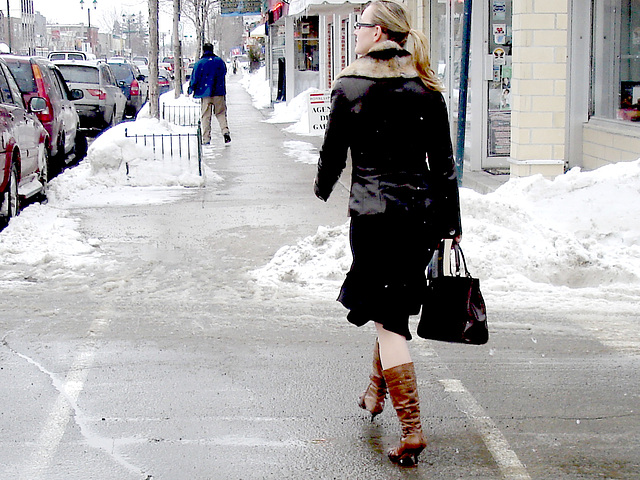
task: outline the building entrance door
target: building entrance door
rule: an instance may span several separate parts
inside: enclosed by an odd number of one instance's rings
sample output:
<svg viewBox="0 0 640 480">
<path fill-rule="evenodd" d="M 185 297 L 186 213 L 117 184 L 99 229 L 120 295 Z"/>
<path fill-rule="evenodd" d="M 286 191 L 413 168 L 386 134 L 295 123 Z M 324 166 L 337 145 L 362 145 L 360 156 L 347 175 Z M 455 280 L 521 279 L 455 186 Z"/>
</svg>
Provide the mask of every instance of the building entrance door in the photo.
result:
<svg viewBox="0 0 640 480">
<path fill-rule="evenodd" d="M 507 168 L 510 151 L 511 128 L 510 124 L 511 116 L 512 0 L 482 0 L 473 4 L 472 21 L 469 86 L 465 141 L 465 168 L 473 170 L 489 170 Z M 461 59 L 462 55 L 462 31 L 464 7 L 464 0 L 449 1 L 431 0 L 430 30 L 432 50 L 432 64 L 445 86 L 445 95 L 449 107 L 452 138 L 455 146 L 457 135 Z"/>
<path fill-rule="evenodd" d="M 485 60 L 485 70 L 486 108 L 484 109 L 485 143 L 483 150 L 482 168 L 489 168 L 508 164 L 507 160 L 510 154 L 511 138 L 511 89 L 512 67 L 512 0 L 488 0 L 488 16 L 485 29 L 487 50 Z"/>
</svg>

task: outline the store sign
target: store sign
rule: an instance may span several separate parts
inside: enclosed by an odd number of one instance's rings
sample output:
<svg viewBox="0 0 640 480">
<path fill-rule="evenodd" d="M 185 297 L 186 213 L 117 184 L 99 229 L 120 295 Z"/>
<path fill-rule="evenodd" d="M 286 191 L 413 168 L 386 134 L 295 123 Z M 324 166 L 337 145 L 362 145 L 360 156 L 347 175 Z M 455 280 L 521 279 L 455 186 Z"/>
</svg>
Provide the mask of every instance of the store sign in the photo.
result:
<svg viewBox="0 0 640 480">
<path fill-rule="evenodd" d="M 325 131 L 328 120 L 331 105 L 330 104 L 330 92 L 326 91 L 327 92 L 318 92 L 309 94 L 308 104 L 309 128 L 310 133 Z"/>
<path fill-rule="evenodd" d="M 220 0 L 221 16 L 233 16 L 252 15 L 261 14 L 261 10 L 262 0 Z"/>
</svg>

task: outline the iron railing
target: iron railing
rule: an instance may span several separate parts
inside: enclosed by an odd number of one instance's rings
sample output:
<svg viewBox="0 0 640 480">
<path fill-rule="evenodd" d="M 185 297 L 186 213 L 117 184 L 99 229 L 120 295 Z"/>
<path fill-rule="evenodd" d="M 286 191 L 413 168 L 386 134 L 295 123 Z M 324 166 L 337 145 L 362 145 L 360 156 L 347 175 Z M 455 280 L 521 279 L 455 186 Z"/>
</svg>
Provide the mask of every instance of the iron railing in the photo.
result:
<svg viewBox="0 0 640 480">
<path fill-rule="evenodd" d="M 181 126 L 197 126 L 200 121 L 200 105 L 169 105 L 163 102 L 162 107 L 162 119 Z"/>
<path fill-rule="evenodd" d="M 186 159 L 189 165 L 195 155 L 197 159 L 198 171 L 199 176 L 202 176 L 202 134 L 199 122 L 195 133 L 146 134 L 129 134 L 127 129 L 125 129 L 125 137 L 134 139 L 137 144 L 152 148 L 154 160 L 164 161 L 168 159 L 172 160 L 179 159 Z M 128 175 L 129 173 L 129 166 L 127 162 L 126 167 Z"/>
</svg>

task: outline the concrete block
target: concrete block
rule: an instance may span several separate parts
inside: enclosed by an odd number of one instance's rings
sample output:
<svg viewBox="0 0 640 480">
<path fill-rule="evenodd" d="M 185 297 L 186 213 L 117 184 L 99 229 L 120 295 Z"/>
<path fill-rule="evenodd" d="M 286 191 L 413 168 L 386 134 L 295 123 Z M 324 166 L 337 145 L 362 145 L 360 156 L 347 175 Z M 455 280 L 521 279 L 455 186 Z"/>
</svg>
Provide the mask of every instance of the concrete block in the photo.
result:
<svg viewBox="0 0 640 480">
<path fill-rule="evenodd" d="M 509 159 L 511 177 L 523 177 L 540 174 L 547 178 L 553 178 L 564 173 L 564 160 L 531 160 L 521 161 Z"/>
</svg>

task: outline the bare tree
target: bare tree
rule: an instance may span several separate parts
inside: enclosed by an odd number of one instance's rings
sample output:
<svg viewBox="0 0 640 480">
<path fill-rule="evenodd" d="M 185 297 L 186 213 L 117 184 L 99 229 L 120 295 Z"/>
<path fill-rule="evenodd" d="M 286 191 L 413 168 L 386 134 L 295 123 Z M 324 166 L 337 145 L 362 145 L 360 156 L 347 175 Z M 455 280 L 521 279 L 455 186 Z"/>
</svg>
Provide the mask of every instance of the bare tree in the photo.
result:
<svg viewBox="0 0 640 480">
<path fill-rule="evenodd" d="M 180 24 L 180 18 L 181 0 L 173 0 L 173 35 L 174 57 L 174 68 L 175 76 L 174 80 L 175 88 L 175 98 L 179 98 L 182 93 L 182 86 L 184 82 L 184 72 L 182 64 L 182 44 Z"/>
<path fill-rule="evenodd" d="M 149 26 L 150 52 L 149 65 L 150 91 L 149 100 L 151 117 L 158 119 L 160 118 L 159 107 L 158 65 L 159 47 L 159 25 L 158 16 L 159 4 L 158 0 L 149 0 Z"/>
<path fill-rule="evenodd" d="M 201 57 L 202 51 L 202 46 L 205 42 L 207 21 L 210 12 L 218 0 L 183 0 L 182 5 L 182 13 L 192 22 L 195 27 L 197 40 L 196 45 L 196 58 Z"/>
</svg>

